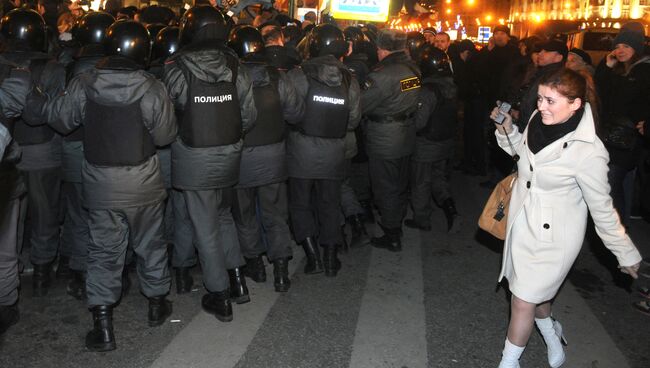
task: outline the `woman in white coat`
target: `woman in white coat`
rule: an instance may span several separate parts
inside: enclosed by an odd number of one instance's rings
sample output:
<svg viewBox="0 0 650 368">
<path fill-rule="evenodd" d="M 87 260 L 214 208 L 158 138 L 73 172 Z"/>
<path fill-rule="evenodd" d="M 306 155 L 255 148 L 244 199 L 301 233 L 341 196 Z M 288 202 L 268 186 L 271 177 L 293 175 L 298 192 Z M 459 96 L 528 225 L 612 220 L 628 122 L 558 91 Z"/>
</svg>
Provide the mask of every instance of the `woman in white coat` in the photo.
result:
<svg viewBox="0 0 650 368">
<path fill-rule="evenodd" d="M 501 362 L 499 368 L 519 368 L 519 359 L 528 341 L 535 321 L 547 345 L 549 366 L 560 367 L 565 360 L 561 325 L 551 317 L 551 302 L 566 277 L 580 250 L 585 236 L 588 208 L 594 221 L 596 231 L 605 245 L 617 258 L 622 271 L 635 278 L 642 257 L 626 233 L 613 206 L 607 177 L 609 156 L 597 134 L 588 95 L 587 81 L 581 75 L 568 69 L 561 69 L 542 78 L 538 91 L 537 111 L 533 114 L 525 131 L 521 134 L 507 113 L 503 125 L 497 125 L 496 136 L 500 146 L 508 153 L 518 155 L 518 177 L 514 184 L 509 210 L 501 273 L 499 279 L 507 278 L 512 295 L 511 306 L 511 318 Z M 498 113 L 496 108 L 490 116 L 494 119 Z M 512 144 L 513 152 L 504 131 Z"/>
</svg>

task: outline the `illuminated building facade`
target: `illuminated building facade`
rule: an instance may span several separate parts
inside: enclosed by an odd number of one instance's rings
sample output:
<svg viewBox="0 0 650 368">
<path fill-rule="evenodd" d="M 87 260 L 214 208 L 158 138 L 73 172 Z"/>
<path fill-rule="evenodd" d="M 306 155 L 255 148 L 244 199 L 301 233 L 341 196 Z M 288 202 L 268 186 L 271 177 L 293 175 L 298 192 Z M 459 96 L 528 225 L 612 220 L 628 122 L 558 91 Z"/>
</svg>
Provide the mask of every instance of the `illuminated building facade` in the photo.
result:
<svg viewBox="0 0 650 368">
<path fill-rule="evenodd" d="M 603 19 L 638 19 L 647 17 L 650 12 L 650 0 L 512 0 L 509 20 L 512 22 L 524 22 L 528 21 L 537 22 L 548 20 L 580 20 Z"/>
</svg>

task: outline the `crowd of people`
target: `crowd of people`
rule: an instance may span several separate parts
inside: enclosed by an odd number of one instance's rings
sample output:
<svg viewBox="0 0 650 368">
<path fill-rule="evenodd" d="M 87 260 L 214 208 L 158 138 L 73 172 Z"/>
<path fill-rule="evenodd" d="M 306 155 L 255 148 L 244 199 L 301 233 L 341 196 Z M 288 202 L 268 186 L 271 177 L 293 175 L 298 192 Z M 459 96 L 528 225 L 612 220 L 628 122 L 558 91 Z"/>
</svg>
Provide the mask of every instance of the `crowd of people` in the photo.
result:
<svg viewBox="0 0 650 368">
<path fill-rule="evenodd" d="M 394 252 L 402 251 L 402 225 L 429 232 L 434 205 L 443 209 L 448 233 L 458 232 L 461 222 L 449 181 L 461 121 L 464 159 L 454 168 L 487 178 L 481 185 L 491 187 L 518 166 L 501 276 L 507 278 L 512 292 L 512 318 L 500 367 L 515 367 L 536 321 L 548 346 L 550 366 L 559 367 L 564 361 L 561 327 L 550 315 L 550 303 L 573 263 L 584 238 L 588 207 L 602 240 L 617 257 L 622 270 L 636 277 L 641 258 L 622 225 L 643 208 L 631 198 L 643 194 L 647 158 L 645 122 L 650 114 L 650 58 L 645 55 L 643 28 L 634 23 L 624 27 L 613 42 L 614 51 L 594 68 L 586 51 L 568 48 L 563 40 L 534 36 L 517 41 L 506 26 L 495 26 L 489 45 L 480 49 L 470 41 L 452 42 L 448 34 L 429 28 L 411 33 L 369 25 L 339 28 L 332 19 L 319 24 L 310 16 L 304 23 L 267 8 L 238 20 L 208 1 L 180 12 L 160 6 L 118 8 L 107 2 L 105 11 L 85 12 L 76 2 L 52 7 L 49 0 L 31 4 L 3 3 L 0 94 L 2 163 L 0 167 L 0 331 L 18 322 L 19 254 L 26 243 L 33 268 L 32 297 L 45 297 L 55 276 L 68 279 L 67 294 L 88 304 L 94 323 L 85 340 L 89 351 L 115 350 L 112 311 L 130 285 L 129 268 L 136 268 L 141 293 L 148 299 L 148 325 L 159 326 L 173 311 L 167 298 L 173 279 L 177 294 L 190 293 L 194 284 L 190 270 L 199 263 L 206 292 L 201 306 L 222 322 L 233 321 L 233 305 L 251 301 L 245 278 L 264 283 L 267 279 L 264 257 L 273 265 L 274 290 L 287 293 L 291 285 L 288 268 L 294 242 L 302 247 L 306 257 L 305 273 L 335 277 L 341 269 L 338 250 L 368 245 Z M 513 105 L 494 135 L 492 122 L 503 100 Z M 364 224 L 378 222 L 381 236 L 370 237 Z M 414 216 L 405 219 L 409 204 Z M 650 309 L 646 301 L 637 307 Z"/>
</svg>

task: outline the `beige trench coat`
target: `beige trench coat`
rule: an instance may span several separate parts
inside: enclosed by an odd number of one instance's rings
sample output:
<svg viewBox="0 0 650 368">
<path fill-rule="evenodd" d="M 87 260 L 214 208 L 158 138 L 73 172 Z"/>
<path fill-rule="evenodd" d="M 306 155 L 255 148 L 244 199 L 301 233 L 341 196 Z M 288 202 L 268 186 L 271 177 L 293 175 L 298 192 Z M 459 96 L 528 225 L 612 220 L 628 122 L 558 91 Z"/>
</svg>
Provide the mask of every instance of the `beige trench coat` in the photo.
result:
<svg viewBox="0 0 650 368">
<path fill-rule="evenodd" d="M 514 185 L 511 200 L 499 282 L 504 276 L 508 279 L 511 292 L 519 298 L 530 303 L 542 303 L 554 297 L 572 266 L 582 246 L 586 229 L 588 208 L 594 221 L 596 230 L 605 245 L 617 258 L 620 266 L 630 266 L 640 262 L 641 256 L 622 226 L 609 194 L 610 188 L 607 177 L 609 156 L 607 150 L 596 134 L 590 106 L 586 104 L 583 117 L 575 130 L 534 154 L 528 148 L 526 142 L 528 129 L 522 134 L 515 128 L 508 136 L 520 158 L 518 162 L 518 177 Z M 499 144 L 507 153 L 512 153 L 505 135 L 497 130 L 495 133 Z"/>
</svg>

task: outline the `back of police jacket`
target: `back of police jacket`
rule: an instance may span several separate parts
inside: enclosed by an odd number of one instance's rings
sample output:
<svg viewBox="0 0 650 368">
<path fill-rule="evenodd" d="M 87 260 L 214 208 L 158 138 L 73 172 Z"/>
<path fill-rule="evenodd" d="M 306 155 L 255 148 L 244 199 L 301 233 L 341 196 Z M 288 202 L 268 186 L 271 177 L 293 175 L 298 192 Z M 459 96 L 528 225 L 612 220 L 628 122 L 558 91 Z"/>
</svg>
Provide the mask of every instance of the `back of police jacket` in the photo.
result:
<svg viewBox="0 0 650 368">
<path fill-rule="evenodd" d="M 382 159 L 397 159 L 412 154 L 415 141 L 415 128 L 413 117 L 417 107 L 420 88 L 419 70 L 403 51 L 398 51 L 389 55 L 376 65 L 369 74 L 362 92 L 361 101 L 363 112 L 368 118 L 367 124 L 363 127 L 365 132 L 367 155 Z"/>
<path fill-rule="evenodd" d="M 181 135 L 172 146 L 172 182 L 174 187 L 185 190 L 204 190 L 230 187 L 237 183 L 239 178 L 239 170 L 244 133 L 253 127 L 257 115 L 253 95 L 253 86 L 246 70 L 240 67 L 236 54 L 219 41 L 210 41 L 190 44 L 171 57 L 165 64 L 163 79 L 177 111 L 184 115 L 183 121 L 179 121 Z M 207 104 L 239 104 L 238 119 L 232 117 L 237 112 L 228 107 L 228 116 L 202 116 L 198 113 L 203 109 L 192 110 L 191 103 L 207 105 L 200 108 L 213 108 Z M 217 96 L 189 96 L 202 91 L 211 91 L 213 87 L 230 89 L 234 87 L 233 92 Z M 196 134 L 200 130 L 210 134 L 201 134 L 207 139 L 193 139 L 201 137 Z M 187 115 L 189 111 L 196 111 L 192 114 L 194 121 L 190 122 Z M 202 87 L 191 91 L 192 86 Z M 228 133 L 219 137 L 220 132 Z"/>
<path fill-rule="evenodd" d="M 25 105 L 26 96 L 31 87 L 30 73 L 25 69 L 18 69 L 16 65 L 0 58 L 0 122 L 6 129 L 4 138 L 6 145 L 0 157 L 0 208 L 4 209 L 8 201 L 15 199 L 22 195 L 26 190 L 24 183 L 16 167 L 21 157 L 21 149 L 12 137 L 15 118 L 20 116 Z"/>
<path fill-rule="evenodd" d="M 164 199 L 166 195 L 154 146 L 163 146 L 172 142 L 177 133 L 177 129 L 173 106 L 162 83 L 128 59 L 117 56 L 111 56 L 101 60 L 95 68 L 74 78 L 67 87 L 65 94 L 51 100 L 42 108 L 45 119 L 53 128 L 65 134 L 84 124 L 84 150 L 85 160 L 82 170 L 84 205 L 91 209 L 102 209 L 146 206 L 154 204 Z"/>
<path fill-rule="evenodd" d="M 295 89 L 285 73 L 277 70 L 262 60 L 252 61 L 249 59 L 240 66 L 247 71 L 253 82 L 257 115 L 255 126 L 245 135 L 240 168 L 238 188 L 247 188 L 281 182 L 287 180 L 287 174 L 285 140 L 287 131 L 287 121 L 293 124 L 300 122 L 304 112 L 304 101 L 298 97 Z"/>
<path fill-rule="evenodd" d="M 27 122 L 22 119 L 17 119 L 14 131 L 14 138 L 21 147 L 22 157 L 17 167 L 22 170 L 36 170 L 53 168 L 61 166 L 61 137 L 43 121 L 31 121 Z M 59 95 L 64 89 L 66 75 L 64 67 L 46 54 L 41 52 L 23 51 L 20 47 L 16 47 L 2 54 L 3 57 L 30 70 L 32 77 L 40 86 L 42 90 L 50 96 Z"/>
<path fill-rule="evenodd" d="M 309 179 L 342 179 L 345 154 L 345 139 L 346 131 L 353 131 L 357 126 L 360 119 L 360 93 L 358 84 L 344 65 L 331 54 L 310 59 L 304 62 L 301 68 L 292 69 L 288 74 L 294 85 L 299 97 L 306 102 L 306 113 L 301 122 L 293 125 L 290 131 L 287 143 L 287 160 L 290 177 Z M 334 93 L 341 92 L 341 86 L 347 85 L 347 91 L 339 98 L 328 96 L 328 89 Z M 347 107 L 345 114 L 341 114 L 340 104 Z M 325 92 L 318 94 L 314 94 L 314 90 Z"/>
</svg>

